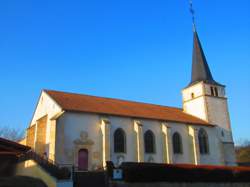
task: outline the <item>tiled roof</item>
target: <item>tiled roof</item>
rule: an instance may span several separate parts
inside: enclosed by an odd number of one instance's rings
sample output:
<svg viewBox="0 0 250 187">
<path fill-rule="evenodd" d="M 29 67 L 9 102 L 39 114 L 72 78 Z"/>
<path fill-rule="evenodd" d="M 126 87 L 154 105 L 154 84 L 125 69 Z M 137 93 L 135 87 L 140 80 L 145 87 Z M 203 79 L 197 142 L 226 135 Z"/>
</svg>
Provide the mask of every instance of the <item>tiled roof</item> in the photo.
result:
<svg viewBox="0 0 250 187">
<path fill-rule="evenodd" d="M 61 107 L 67 111 L 82 112 L 102 114 L 110 115 L 123 116 L 137 118 L 141 118 L 157 120 L 185 123 L 189 124 L 200 125 L 212 126 L 212 125 L 203 120 L 188 114 L 182 111 L 182 109 L 171 107 L 135 102 L 116 99 L 106 98 L 86 95 L 70 93 L 48 90 L 43 90 Z"/>
<path fill-rule="evenodd" d="M 0 153 L 8 152 L 12 152 L 16 154 L 19 153 L 23 153 L 31 149 L 30 147 L 26 146 L 10 140 L 5 139 L 0 137 Z"/>
</svg>

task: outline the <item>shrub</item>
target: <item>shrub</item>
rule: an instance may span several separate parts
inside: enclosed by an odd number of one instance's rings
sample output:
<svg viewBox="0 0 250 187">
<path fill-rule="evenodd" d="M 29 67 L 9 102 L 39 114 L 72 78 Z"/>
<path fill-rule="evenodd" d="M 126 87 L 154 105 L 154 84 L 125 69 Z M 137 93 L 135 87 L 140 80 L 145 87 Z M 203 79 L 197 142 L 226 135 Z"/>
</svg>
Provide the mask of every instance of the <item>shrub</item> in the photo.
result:
<svg viewBox="0 0 250 187">
<path fill-rule="evenodd" d="M 137 163 L 127 162 L 122 164 L 120 167 L 123 171 L 123 177 L 124 181 L 129 182 L 165 182 L 163 181 L 170 182 L 250 182 L 250 168 L 242 167 L 235 167 L 217 166 L 199 165 L 199 166 L 187 164 L 168 164 L 146 163 Z M 111 171 L 114 167 L 112 163 L 107 163 L 108 171 L 110 178 L 112 175 L 112 171 Z"/>
<path fill-rule="evenodd" d="M 113 174 L 113 169 L 115 168 L 113 162 L 111 161 L 106 161 L 107 173 L 110 178 L 112 178 Z"/>
</svg>

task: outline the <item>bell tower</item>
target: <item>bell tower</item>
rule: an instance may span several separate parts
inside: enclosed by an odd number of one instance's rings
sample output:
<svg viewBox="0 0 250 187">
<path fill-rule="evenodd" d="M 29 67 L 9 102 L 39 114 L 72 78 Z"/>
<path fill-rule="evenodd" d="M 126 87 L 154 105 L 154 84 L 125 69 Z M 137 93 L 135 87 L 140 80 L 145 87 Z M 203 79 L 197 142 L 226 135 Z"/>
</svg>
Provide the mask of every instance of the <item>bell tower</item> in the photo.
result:
<svg viewBox="0 0 250 187">
<path fill-rule="evenodd" d="M 228 109 L 227 99 L 225 91 L 225 86 L 215 81 L 210 70 L 204 53 L 196 30 L 194 30 L 193 35 L 193 45 L 192 68 L 191 81 L 187 87 L 182 90 L 183 102 L 183 110 L 187 113 L 202 119 L 206 121 L 211 124 L 216 125 L 217 133 L 219 139 L 221 143 L 221 152 L 224 164 L 229 165 L 235 165 L 235 159 L 234 144 L 233 140 Z"/>
</svg>

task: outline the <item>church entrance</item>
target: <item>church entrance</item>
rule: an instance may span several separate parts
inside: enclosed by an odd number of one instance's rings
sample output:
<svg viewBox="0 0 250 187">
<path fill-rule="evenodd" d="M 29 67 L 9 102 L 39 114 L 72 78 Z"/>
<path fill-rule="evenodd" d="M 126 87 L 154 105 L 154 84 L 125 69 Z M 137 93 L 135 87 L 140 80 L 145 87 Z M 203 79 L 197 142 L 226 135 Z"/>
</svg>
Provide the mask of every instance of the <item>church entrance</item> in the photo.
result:
<svg viewBox="0 0 250 187">
<path fill-rule="evenodd" d="M 88 169 L 88 150 L 86 149 L 80 149 L 78 153 L 78 170 L 87 171 Z"/>
</svg>

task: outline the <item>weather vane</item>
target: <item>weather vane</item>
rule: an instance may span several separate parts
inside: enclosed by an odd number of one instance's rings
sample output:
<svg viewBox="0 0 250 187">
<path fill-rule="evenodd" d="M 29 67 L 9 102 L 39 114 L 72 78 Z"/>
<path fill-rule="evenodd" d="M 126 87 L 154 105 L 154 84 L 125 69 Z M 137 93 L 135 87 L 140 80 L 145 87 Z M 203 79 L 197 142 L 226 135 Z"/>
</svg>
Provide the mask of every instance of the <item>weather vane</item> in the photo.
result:
<svg viewBox="0 0 250 187">
<path fill-rule="evenodd" d="M 192 0 L 189 0 L 190 8 L 190 12 L 192 16 L 193 30 L 195 31 L 196 30 L 195 19 L 195 12 L 193 8 L 193 4 Z"/>
</svg>

